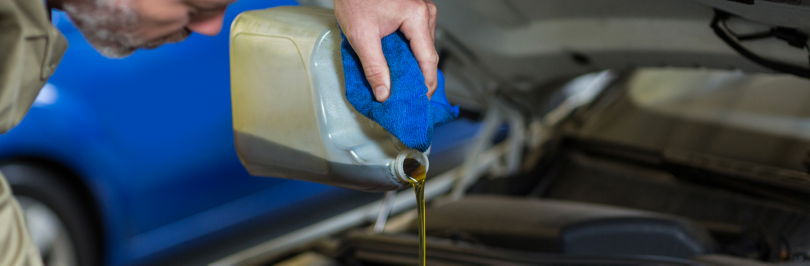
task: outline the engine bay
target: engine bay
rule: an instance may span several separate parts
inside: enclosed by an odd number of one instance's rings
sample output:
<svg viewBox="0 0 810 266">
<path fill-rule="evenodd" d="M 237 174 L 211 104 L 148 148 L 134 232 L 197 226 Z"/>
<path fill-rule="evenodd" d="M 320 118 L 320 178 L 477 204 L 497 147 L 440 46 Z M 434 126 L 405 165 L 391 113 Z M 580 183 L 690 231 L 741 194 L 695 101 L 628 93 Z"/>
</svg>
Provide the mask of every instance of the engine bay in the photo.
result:
<svg viewBox="0 0 810 266">
<path fill-rule="evenodd" d="M 427 206 L 428 265 L 782 265 L 801 264 L 810 253 L 810 214 L 804 189 L 810 176 L 801 169 L 802 164 L 786 162 L 779 152 L 768 153 L 768 146 L 749 145 L 744 142 L 710 148 L 720 133 L 724 139 L 769 138 L 796 146 L 808 145 L 810 141 L 770 128 L 754 128 L 728 124 L 728 114 L 715 121 L 663 112 L 660 101 L 651 109 L 632 96 L 634 82 L 649 75 L 672 74 L 670 70 L 640 70 L 618 75 L 588 104 L 576 108 L 556 125 L 541 146 L 542 156 L 532 156 L 533 151 L 526 149 L 517 174 L 501 175 L 509 163 L 505 160 L 469 185 L 457 199 L 450 195 L 433 199 Z M 415 265 L 418 240 L 414 212 L 406 212 L 390 219 L 383 233 L 374 233 L 365 225 L 316 241 L 276 262 L 294 262 L 315 253 L 325 265 Z M 725 110 L 745 109 L 746 95 L 758 93 L 757 85 L 747 86 L 738 80 L 730 83 L 741 96 L 722 105 Z M 490 135 L 493 147 L 510 143 L 511 128 L 503 127 Z M 692 92 L 702 99 L 712 99 L 712 93 L 726 93 L 716 86 L 706 90 L 697 89 Z M 772 107 L 795 115 L 803 115 L 805 108 L 796 109 L 783 102 Z M 795 81 L 795 77 L 784 76 L 770 82 L 763 89 Z M 706 103 L 692 103 L 692 108 Z M 750 84 L 761 84 L 750 78 Z M 749 79 L 740 73 L 737 78 Z M 770 113 L 781 112 L 771 108 Z"/>
</svg>

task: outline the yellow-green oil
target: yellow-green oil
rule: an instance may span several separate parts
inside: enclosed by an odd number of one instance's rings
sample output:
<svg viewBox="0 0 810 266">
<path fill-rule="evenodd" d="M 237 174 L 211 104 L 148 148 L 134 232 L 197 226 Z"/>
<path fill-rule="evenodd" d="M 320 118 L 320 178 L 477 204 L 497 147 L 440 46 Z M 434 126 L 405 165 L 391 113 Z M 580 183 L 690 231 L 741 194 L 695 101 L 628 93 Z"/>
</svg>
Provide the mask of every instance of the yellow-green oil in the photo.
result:
<svg viewBox="0 0 810 266">
<path fill-rule="evenodd" d="M 424 191 L 426 175 L 426 170 L 424 166 L 420 164 L 415 160 L 407 158 L 404 167 L 407 173 L 409 172 L 410 181 L 414 190 L 416 199 L 419 225 L 419 257 L 420 265 L 424 266 L 426 263 L 426 243 L 425 228 L 426 228 Z"/>
</svg>

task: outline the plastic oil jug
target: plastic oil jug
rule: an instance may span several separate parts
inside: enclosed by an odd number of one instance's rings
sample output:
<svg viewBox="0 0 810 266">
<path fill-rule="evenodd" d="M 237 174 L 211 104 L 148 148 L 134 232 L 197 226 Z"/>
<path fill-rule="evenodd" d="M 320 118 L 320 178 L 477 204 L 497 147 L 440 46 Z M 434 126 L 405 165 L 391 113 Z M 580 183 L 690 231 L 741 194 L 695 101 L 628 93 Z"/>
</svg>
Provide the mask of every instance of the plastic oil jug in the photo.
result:
<svg viewBox="0 0 810 266">
<path fill-rule="evenodd" d="M 316 7 L 277 7 L 269 9 L 244 12 L 235 19 L 232 25 L 230 38 L 231 90 L 235 147 L 241 162 L 252 175 L 302 180 L 366 191 L 385 191 L 398 189 L 411 185 L 402 167 L 405 159 L 417 159 L 424 167 L 429 167 L 426 155 L 407 148 L 380 126 L 356 111 L 346 98 L 340 49 L 341 37 L 333 10 Z"/>
</svg>

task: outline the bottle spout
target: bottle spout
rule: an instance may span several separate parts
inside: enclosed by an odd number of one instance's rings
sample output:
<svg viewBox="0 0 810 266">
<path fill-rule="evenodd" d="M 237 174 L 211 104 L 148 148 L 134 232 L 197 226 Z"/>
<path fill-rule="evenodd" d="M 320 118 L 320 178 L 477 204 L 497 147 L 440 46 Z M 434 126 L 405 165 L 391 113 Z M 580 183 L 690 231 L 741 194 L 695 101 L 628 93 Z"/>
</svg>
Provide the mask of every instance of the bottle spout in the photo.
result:
<svg viewBox="0 0 810 266">
<path fill-rule="evenodd" d="M 428 157 L 423 153 L 412 149 L 408 149 L 400 152 L 394 161 L 393 169 L 396 177 L 401 181 L 405 183 L 411 183 L 410 178 L 410 174 L 420 166 L 424 166 L 426 173 L 429 169 L 429 164 Z"/>
</svg>

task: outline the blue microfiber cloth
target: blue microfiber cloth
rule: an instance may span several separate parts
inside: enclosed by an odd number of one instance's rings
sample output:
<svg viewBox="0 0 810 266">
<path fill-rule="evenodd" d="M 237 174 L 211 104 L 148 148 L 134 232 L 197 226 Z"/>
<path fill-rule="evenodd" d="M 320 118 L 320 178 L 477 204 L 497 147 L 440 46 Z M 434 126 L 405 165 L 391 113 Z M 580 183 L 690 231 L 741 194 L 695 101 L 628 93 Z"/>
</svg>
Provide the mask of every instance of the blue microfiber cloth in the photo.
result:
<svg viewBox="0 0 810 266">
<path fill-rule="evenodd" d="M 458 116 L 459 109 L 449 104 L 445 95 L 443 74 L 438 70 L 438 84 L 437 89 L 430 100 L 426 95 L 428 89 L 424 81 L 424 77 L 409 46 L 409 42 L 401 32 L 397 32 L 381 39 L 383 52 L 389 66 L 391 79 L 391 91 L 388 99 L 382 103 L 377 101 L 366 78 L 359 58 L 343 34 L 341 51 L 346 87 L 346 97 L 356 110 L 377 123 L 396 137 L 409 148 L 425 152 L 431 144 L 434 125 L 450 121 Z"/>
</svg>

